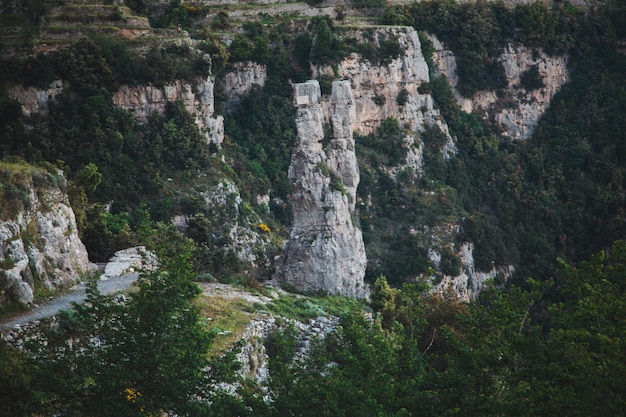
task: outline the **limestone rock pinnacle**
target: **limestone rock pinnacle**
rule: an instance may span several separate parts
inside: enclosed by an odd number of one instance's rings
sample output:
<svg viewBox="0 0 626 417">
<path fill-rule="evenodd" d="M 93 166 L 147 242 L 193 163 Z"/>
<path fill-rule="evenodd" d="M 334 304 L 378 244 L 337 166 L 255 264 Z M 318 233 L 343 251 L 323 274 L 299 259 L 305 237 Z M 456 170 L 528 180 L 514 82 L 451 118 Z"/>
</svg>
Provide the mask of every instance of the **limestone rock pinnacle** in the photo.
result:
<svg viewBox="0 0 626 417">
<path fill-rule="evenodd" d="M 349 81 L 334 81 L 329 115 L 334 134 L 325 150 L 322 143 L 324 136 L 323 122 L 324 112 L 320 103 L 320 88 L 318 82 L 314 80 L 295 85 L 294 103 L 297 107 L 297 143 L 293 152 L 289 172 L 289 179 L 292 185 L 293 225 L 289 240 L 285 243 L 282 254 L 277 263 L 276 280 L 289 284 L 301 291 L 313 292 L 317 291 L 363 299 L 367 295 L 363 279 L 366 265 L 366 257 L 361 231 L 354 222 L 355 196 L 359 181 L 359 175 L 352 132 L 355 108 Z"/>
</svg>

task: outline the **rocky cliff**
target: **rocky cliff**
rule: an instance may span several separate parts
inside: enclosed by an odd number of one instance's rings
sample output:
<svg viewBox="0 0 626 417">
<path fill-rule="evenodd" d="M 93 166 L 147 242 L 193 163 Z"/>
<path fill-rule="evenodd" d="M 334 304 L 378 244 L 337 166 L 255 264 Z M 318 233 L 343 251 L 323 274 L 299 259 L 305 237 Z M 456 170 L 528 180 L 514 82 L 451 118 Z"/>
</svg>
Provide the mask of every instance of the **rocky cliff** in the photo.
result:
<svg viewBox="0 0 626 417">
<path fill-rule="evenodd" d="M 240 99 L 248 93 L 255 86 L 264 87 L 267 77 L 267 70 L 266 66 L 259 63 L 249 62 L 240 62 L 234 63 L 231 70 L 225 73 L 221 80 L 221 85 L 227 99 L 226 106 L 227 110 L 231 109 L 239 103 Z"/>
<path fill-rule="evenodd" d="M 62 80 L 56 80 L 51 83 L 47 89 L 40 89 L 33 87 L 26 88 L 22 85 L 18 85 L 11 89 L 10 94 L 21 104 L 23 113 L 28 116 L 35 114 L 47 115 L 49 102 L 51 100 L 63 91 L 64 86 Z"/>
<path fill-rule="evenodd" d="M 113 103 L 118 106 L 131 111 L 140 123 L 145 123 L 152 114 L 163 113 L 167 104 L 181 100 L 187 111 L 195 117 L 195 122 L 198 127 L 206 136 L 208 141 L 218 145 L 222 143 L 224 135 L 223 116 L 215 115 L 214 96 L 214 79 L 210 76 L 206 78 L 198 78 L 192 83 L 179 80 L 161 87 L 150 85 L 131 86 L 123 84 L 113 96 Z M 40 89 L 32 87 L 25 88 L 19 84 L 10 91 L 11 96 L 21 104 L 23 113 L 27 115 L 36 114 L 46 115 L 49 101 L 63 91 L 64 86 L 62 81 L 56 80 L 46 89 Z M 238 92 L 246 87 L 235 83 L 231 88 Z M 232 97 L 238 97 L 234 92 Z"/>
<path fill-rule="evenodd" d="M 457 254 L 460 259 L 461 266 L 459 274 L 454 276 L 448 275 L 441 275 L 438 280 L 433 286 L 433 291 L 438 292 L 444 292 L 450 287 L 461 301 L 468 302 L 473 301 L 485 287 L 488 281 L 493 281 L 498 285 L 502 284 L 513 276 L 514 270 L 514 266 L 498 267 L 493 267 L 488 272 L 476 270 L 473 252 L 475 246 L 470 242 L 465 242 L 460 245 L 460 248 Z M 441 255 L 437 250 L 431 249 L 428 253 L 429 260 L 436 269 L 440 267 L 441 259 Z"/>
<path fill-rule="evenodd" d="M 429 82 L 429 69 L 422 53 L 420 40 L 416 31 L 411 27 L 380 26 L 373 29 L 372 39 L 378 48 L 383 40 L 398 40 L 402 53 L 387 64 L 372 63 L 356 53 L 351 54 L 338 64 L 335 71 L 331 66 L 319 66 L 313 68 L 313 74 L 317 77 L 324 75 L 350 80 L 355 104 L 355 118 L 353 122 L 353 130 L 365 135 L 374 132 L 383 119 L 393 117 L 399 120 L 400 124 L 414 131 L 423 131 L 426 126 L 435 125 L 449 136 L 447 125 L 441 122 L 439 111 L 435 109 L 431 94 L 421 94 L 418 90 L 420 85 Z M 360 31 L 353 34 L 356 38 L 364 36 Z M 407 100 L 397 100 L 400 94 L 404 94 Z"/>
<path fill-rule="evenodd" d="M 539 120 L 550 105 L 551 100 L 562 85 L 566 83 L 569 77 L 566 56 L 549 56 L 542 51 L 520 46 L 508 45 L 501 53 L 498 60 L 504 68 L 506 77 L 507 85 L 504 89 L 497 91 L 479 91 L 472 99 L 463 97 L 456 89 L 458 82 L 456 60 L 454 54 L 443 45 L 435 36 L 429 35 L 435 49 L 433 58 L 436 66 L 436 72 L 445 75 L 455 92 L 455 98 L 464 111 L 469 112 L 474 111 L 498 125 L 502 130 L 502 134 L 512 139 L 526 139 L 531 136 Z M 535 71 L 535 78 L 541 83 L 531 90 L 523 87 L 522 78 L 531 71 Z"/>
<path fill-rule="evenodd" d="M 277 262 L 276 280 L 290 284 L 300 291 L 321 291 L 362 299 L 366 294 L 363 278 L 366 264 L 365 250 L 360 229 L 354 224 L 355 194 L 359 179 L 352 133 L 353 118 L 356 110 L 349 81 L 333 81 L 332 97 L 330 103 L 330 118 L 333 130 L 333 136 L 328 147 L 324 149 L 323 111 L 320 102 L 320 86 L 315 80 L 295 85 L 295 104 L 297 108 L 297 143 L 293 152 L 288 176 L 292 186 L 293 224 L 289 240 L 285 243 L 282 254 Z"/>
<path fill-rule="evenodd" d="M 9 212 L 3 211 L 3 218 L 0 223 L 0 306 L 12 302 L 31 303 L 34 299 L 35 288 L 53 289 L 71 286 L 79 279 L 80 275 L 92 269 L 87 252 L 78 235 L 74 213 L 71 208 L 67 196 L 56 183 L 64 184 L 62 174 L 55 177 L 35 169 L 32 174 L 22 168 L 12 175 L 12 182 L 6 181 L 7 168 L 3 168 L 3 188 L 14 188 L 20 191 L 23 208 Z M 20 205 L 17 201 L 5 202 L 16 207 Z M 19 176 L 19 185 L 14 185 L 14 179 Z"/>
<path fill-rule="evenodd" d="M 113 99 L 114 104 L 131 111 L 140 122 L 145 122 L 152 113 L 163 113 L 168 102 L 182 101 L 187 111 L 195 117 L 196 124 L 205 134 L 209 142 L 219 145 L 223 140 L 224 133 L 223 116 L 214 116 L 214 79 L 210 76 L 206 78 L 199 78 L 193 83 L 184 82 L 179 80 L 173 83 L 165 85 L 162 88 L 150 85 L 136 86 L 123 86 L 114 94 Z"/>
</svg>

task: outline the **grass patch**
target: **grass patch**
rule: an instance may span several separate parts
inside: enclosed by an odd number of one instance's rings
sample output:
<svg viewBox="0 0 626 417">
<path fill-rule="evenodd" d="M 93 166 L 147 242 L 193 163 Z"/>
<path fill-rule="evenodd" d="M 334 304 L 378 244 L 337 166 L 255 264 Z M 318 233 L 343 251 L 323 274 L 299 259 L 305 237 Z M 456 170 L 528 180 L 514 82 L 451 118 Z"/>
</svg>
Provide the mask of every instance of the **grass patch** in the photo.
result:
<svg viewBox="0 0 626 417">
<path fill-rule="evenodd" d="M 32 208 L 30 199 L 31 189 L 33 186 L 39 190 L 43 188 L 58 186 L 59 177 L 56 173 L 52 173 L 43 168 L 33 166 L 20 161 L 16 162 L 1 161 L 0 164 L 0 219 L 7 220 L 12 219 L 19 211 Z"/>
<path fill-rule="evenodd" d="M 245 311 L 250 309 L 250 304 L 242 300 L 231 300 L 216 296 L 200 295 L 199 300 L 202 316 L 210 320 L 209 325 L 211 331 L 215 336 L 209 354 L 210 356 L 214 356 L 233 347 L 236 342 L 241 339 L 242 334 L 252 318 L 252 314 Z"/>
<path fill-rule="evenodd" d="M 307 321 L 316 317 L 325 316 L 340 316 L 349 313 L 363 310 L 365 306 L 363 302 L 343 297 L 326 295 L 318 297 L 293 294 L 282 294 L 279 298 L 273 301 L 263 308 L 275 315 L 297 320 L 302 321 Z"/>
</svg>

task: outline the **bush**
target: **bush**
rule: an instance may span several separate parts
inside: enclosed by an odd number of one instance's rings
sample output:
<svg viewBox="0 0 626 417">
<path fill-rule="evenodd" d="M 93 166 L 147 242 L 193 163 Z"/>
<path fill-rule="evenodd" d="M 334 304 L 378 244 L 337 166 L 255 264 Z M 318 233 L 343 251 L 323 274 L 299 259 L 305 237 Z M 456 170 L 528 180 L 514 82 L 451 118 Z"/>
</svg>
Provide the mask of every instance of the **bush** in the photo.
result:
<svg viewBox="0 0 626 417">
<path fill-rule="evenodd" d="M 456 276 L 460 274 L 462 265 L 461 260 L 453 251 L 451 248 L 447 247 L 441 250 L 441 256 L 440 271 L 444 274 L 450 276 Z"/>
<path fill-rule="evenodd" d="M 539 73 L 538 67 L 539 66 L 535 64 L 526 70 L 520 77 L 520 82 L 523 88 L 529 91 L 539 89 L 544 87 L 544 83 L 543 79 Z"/>
<path fill-rule="evenodd" d="M 325 74 L 323 74 L 318 77 L 318 81 L 320 86 L 321 94 L 324 95 L 328 95 L 332 94 L 332 87 L 333 77 Z"/>
<path fill-rule="evenodd" d="M 403 106 L 407 103 L 409 95 L 408 91 L 404 88 L 403 88 L 399 93 L 396 100 L 397 104 L 402 107 Z"/>
</svg>

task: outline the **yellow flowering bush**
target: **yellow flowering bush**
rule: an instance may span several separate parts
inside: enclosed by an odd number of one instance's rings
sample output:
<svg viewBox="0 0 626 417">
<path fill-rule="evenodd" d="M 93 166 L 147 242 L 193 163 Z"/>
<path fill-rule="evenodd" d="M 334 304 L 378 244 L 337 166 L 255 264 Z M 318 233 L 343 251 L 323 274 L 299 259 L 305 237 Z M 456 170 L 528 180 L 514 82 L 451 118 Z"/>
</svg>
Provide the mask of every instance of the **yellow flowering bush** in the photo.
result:
<svg viewBox="0 0 626 417">
<path fill-rule="evenodd" d="M 270 228 L 265 224 L 264 223 L 260 223 L 258 226 L 258 229 L 263 232 L 265 233 L 269 233 L 270 232 Z"/>
<path fill-rule="evenodd" d="M 141 392 L 133 388 L 126 388 L 124 391 L 125 397 L 127 401 L 132 402 L 136 402 L 138 398 L 141 398 L 142 396 Z"/>
</svg>

